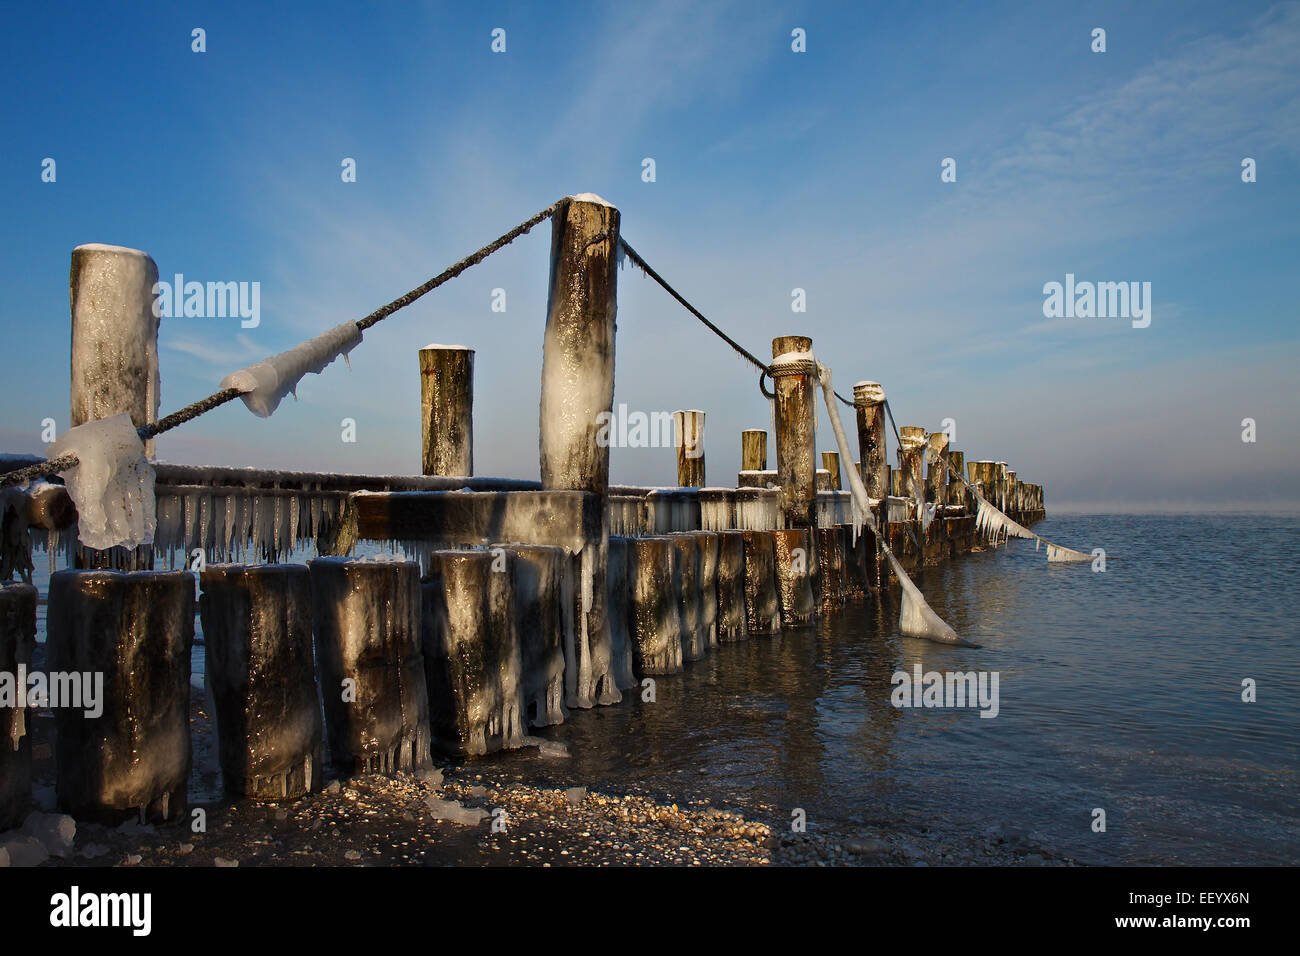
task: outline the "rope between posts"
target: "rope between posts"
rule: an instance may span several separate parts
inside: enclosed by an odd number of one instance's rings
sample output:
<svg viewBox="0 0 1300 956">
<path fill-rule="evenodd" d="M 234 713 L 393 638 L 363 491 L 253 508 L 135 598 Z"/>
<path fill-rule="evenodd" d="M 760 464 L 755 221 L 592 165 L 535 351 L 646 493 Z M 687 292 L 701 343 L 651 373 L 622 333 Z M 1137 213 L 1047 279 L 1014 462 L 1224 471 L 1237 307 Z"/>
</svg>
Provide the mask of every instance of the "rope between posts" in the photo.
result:
<svg viewBox="0 0 1300 956">
<path fill-rule="evenodd" d="M 688 311 L 725 342 L 739 355 L 750 363 L 765 376 L 771 377 L 773 368 L 760 360 L 710 320 L 678 292 L 631 247 L 625 240 L 620 237 L 620 245 L 626 256 L 649 277 L 657 283 Z M 835 397 L 849 407 L 853 407 L 853 403 L 835 391 Z M 760 389 L 763 380 L 760 376 Z"/>
<path fill-rule="evenodd" d="M 363 332 L 397 311 L 411 304 L 426 294 L 480 262 L 552 216 L 569 202 L 569 197 L 563 197 L 490 243 L 455 263 L 438 275 L 357 321 L 358 329 Z M 228 387 L 189 405 L 155 422 L 139 427 L 137 433 L 143 442 L 196 418 L 239 397 L 242 391 Z M 53 475 L 76 466 L 80 460 L 70 453 L 47 461 L 35 464 L 0 475 L 0 489 Z"/>
</svg>

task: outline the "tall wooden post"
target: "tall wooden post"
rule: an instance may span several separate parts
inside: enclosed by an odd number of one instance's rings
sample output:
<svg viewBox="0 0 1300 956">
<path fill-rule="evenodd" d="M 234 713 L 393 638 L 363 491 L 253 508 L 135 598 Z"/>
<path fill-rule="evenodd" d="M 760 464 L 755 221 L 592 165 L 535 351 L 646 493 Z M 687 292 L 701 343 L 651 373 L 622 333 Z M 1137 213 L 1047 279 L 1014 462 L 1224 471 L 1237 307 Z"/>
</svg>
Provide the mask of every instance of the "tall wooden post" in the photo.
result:
<svg viewBox="0 0 1300 956">
<path fill-rule="evenodd" d="M 812 528 L 815 523 L 816 456 L 815 447 L 815 392 L 817 372 L 812 356 L 812 339 L 804 336 L 783 336 L 773 339 L 772 348 L 773 355 L 772 370 L 776 396 L 775 415 L 777 470 L 781 496 L 781 514 L 785 528 Z"/>
<path fill-rule="evenodd" d="M 767 442 L 768 436 L 765 430 L 752 429 L 742 431 L 742 458 L 741 471 L 763 471 L 767 469 Z"/>
<path fill-rule="evenodd" d="M 673 412 L 677 460 L 677 482 L 679 487 L 702 487 L 705 483 L 705 460 L 704 437 L 705 412 L 700 410 L 681 410 Z"/>
<path fill-rule="evenodd" d="M 87 244 L 73 248 L 70 272 L 71 343 L 70 427 L 127 412 L 137 427 L 157 421 L 160 387 L 157 340 L 160 320 L 154 308 L 158 269 L 153 259 L 144 251 L 111 245 Z M 72 560 L 75 567 L 145 569 L 152 568 L 152 549 L 146 546 L 134 549 L 116 547 L 101 551 L 78 546 Z M 153 458 L 155 442 L 152 438 L 144 443 L 146 457 Z"/>
<path fill-rule="evenodd" d="M 862 381 L 855 384 L 853 390 L 859 442 L 861 476 L 871 499 L 881 500 L 889 494 L 889 468 L 886 456 L 884 390 L 878 382 Z"/>
<path fill-rule="evenodd" d="M 614 381 L 617 262 L 620 216 L 616 207 L 589 193 L 574 197 L 552 217 L 552 240 L 539 419 L 542 488 L 579 490 L 599 495 L 600 534 L 591 534 L 578 559 L 581 587 L 574 588 L 575 622 L 573 674 L 566 673 L 567 704 L 577 707 L 617 703 L 622 699 L 613 670 L 611 637 L 607 613 L 608 505 L 609 446 L 597 437 L 611 417 Z"/>
<path fill-rule="evenodd" d="M 422 469 L 423 475 L 456 476 L 471 476 L 473 472 L 473 427 L 472 422 L 474 350 L 461 346 L 428 345 L 418 352 L 421 381 Z"/>
<path fill-rule="evenodd" d="M 70 427 L 126 412 L 137 427 L 157 421 L 160 389 L 157 341 L 160 320 L 154 309 L 158 268 L 149 254 L 136 249 L 100 244 L 79 245 L 72 251 L 70 277 L 71 323 L 71 396 Z M 154 440 L 145 442 L 146 456 L 153 458 Z"/>
</svg>

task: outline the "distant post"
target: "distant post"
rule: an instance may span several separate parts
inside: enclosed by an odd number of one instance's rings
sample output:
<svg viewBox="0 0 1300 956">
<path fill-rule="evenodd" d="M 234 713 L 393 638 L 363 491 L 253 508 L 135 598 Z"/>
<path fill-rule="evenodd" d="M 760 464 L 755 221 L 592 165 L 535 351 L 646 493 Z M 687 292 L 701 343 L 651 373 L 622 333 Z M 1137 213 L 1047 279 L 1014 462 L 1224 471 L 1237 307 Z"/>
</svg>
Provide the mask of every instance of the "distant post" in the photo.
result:
<svg viewBox="0 0 1300 956">
<path fill-rule="evenodd" d="M 471 476 L 473 472 L 473 427 L 472 423 L 474 350 L 461 346 L 430 345 L 418 351 L 421 380 L 422 474 L 427 475 L 450 476 Z"/>
</svg>

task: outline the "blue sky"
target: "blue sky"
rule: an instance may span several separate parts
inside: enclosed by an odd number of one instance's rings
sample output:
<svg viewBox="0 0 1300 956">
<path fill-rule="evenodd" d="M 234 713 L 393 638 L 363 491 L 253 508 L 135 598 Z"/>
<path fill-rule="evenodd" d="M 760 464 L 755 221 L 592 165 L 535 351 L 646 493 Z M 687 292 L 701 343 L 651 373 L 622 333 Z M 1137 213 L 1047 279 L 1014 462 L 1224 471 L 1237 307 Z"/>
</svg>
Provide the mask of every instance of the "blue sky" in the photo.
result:
<svg viewBox="0 0 1300 956">
<path fill-rule="evenodd" d="M 261 326 L 214 318 L 164 320 L 161 339 L 163 413 L 210 393 L 225 374 L 389 301 L 566 193 L 595 192 L 621 207 L 623 236 L 683 293 L 754 352 L 768 355 L 773 335 L 807 333 L 844 394 L 859 378 L 883 381 L 901 425 L 957 421 L 956 445 L 971 458 L 1002 459 L 1047 489 L 1049 507 L 1140 509 L 1300 508 L 1296 282 L 1300 267 L 1300 3 L 802 4 L 651 2 L 636 4 L 39 4 L 8 10 L 0 51 L 4 119 L 0 329 L 21 361 L 6 368 L 0 450 L 41 452 L 40 420 L 68 424 L 68 253 L 79 242 L 109 242 L 148 250 L 164 277 L 261 283 Z M 419 469 L 417 348 L 434 340 L 476 347 L 476 471 L 534 478 L 549 233 L 545 226 L 369 332 L 351 360 L 312 377 L 267 421 L 234 403 L 159 439 L 164 460 L 410 474 Z M 769 414 L 748 368 L 641 274 L 620 273 L 616 401 L 641 411 L 705 408 L 709 483 L 734 482 L 742 428 L 765 427 Z M 1148 329 L 1117 319 L 1044 319 L 1042 285 L 1069 274 L 1096 281 L 1150 281 L 1155 308 Z M 662 485 L 674 480 L 672 449 L 614 449 L 613 479 Z M 942 158 L 957 159 L 957 183 L 940 182 Z M 1092 28 L 1107 30 L 1107 53 L 1090 52 Z M 357 443 L 339 440 L 343 417 L 357 420 Z M 192 28 L 206 29 L 207 53 L 190 52 Z M 1257 420 L 1258 442 L 1241 442 L 1242 418 Z M 357 182 L 340 181 L 342 158 L 356 158 Z M 791 289 L 806 289 L 807 313 L 791 312 Z M 42 158 L 56 158 L 57 182 L 41 182 Z M 807 53 L 790 50 L 793 28 L 807 30 Z M 506 53 L 489 50 L 494 27 L 506 29 Z M 506 289 L 507 312 L 491 312 L 492 289 Z M 1245 156 L 1257 162 L 1258 182 L 1240 181 Z M 656 182 L 641 181 L 643 158 L 656 160 Z"/>
</svg>

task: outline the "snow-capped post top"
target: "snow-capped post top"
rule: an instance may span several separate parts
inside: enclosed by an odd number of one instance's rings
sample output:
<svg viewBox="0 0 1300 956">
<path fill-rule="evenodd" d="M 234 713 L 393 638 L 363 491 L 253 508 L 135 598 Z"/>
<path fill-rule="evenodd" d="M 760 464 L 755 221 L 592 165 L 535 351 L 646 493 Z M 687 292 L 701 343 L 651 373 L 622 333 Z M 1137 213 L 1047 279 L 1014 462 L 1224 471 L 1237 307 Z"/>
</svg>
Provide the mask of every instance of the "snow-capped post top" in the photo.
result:
<svg viewBox="0 0 1300 956">
<path fill-rule="evenodd" d="M 144 447 L 129 414 L 121 413 L 68 429 L 47 450 L 51 459 L 70 453 L 77 455 L 79 464 L 61 474 L 78 513 L 79 538 L 86 547 L 102 550 L 116 546 L 135 547 L 152 542 L 156 525 L 155 471 L 146 458 Z"/>
<path fill-rule="evenodd" d="M 877 405 L 885 401 L 885 391 L 880 383 L 864 380 L 854 384 L 853 389 L 855 405 L 868 406 Z"/>
<path fill-rule="evenodd" d="M 73 251 L 92 252 L 117 253 L 148 259 L 149 255 L 144 251 L 132 248 L 109 244 L 95 243 L 87 243 L 76 246 Z"/>
<path fill-rule="evenodd" d="M 580 202 L 587 202 L 606 206 L 614 209 L 613 204 L 593 193 L 587 192 L 573 195 L 569 197 L 571 201 Z"/>
<path fill-rule="evenodd" d="M 341 355 L 345 357 L 362 341 L 362 332 L 355 321 L 348 321 L 293 348 L 226 376 L 220 383 L 221 389 L 234 388 L 238 389 L 245 404 L 256 416 L 267 418 L 274 412 L 285 395 L 296 392 L 297 384 L 306 373 L 319 373 Z"/>
</svg>

